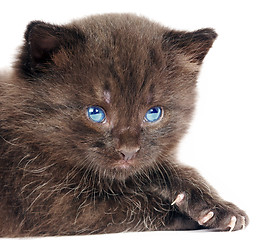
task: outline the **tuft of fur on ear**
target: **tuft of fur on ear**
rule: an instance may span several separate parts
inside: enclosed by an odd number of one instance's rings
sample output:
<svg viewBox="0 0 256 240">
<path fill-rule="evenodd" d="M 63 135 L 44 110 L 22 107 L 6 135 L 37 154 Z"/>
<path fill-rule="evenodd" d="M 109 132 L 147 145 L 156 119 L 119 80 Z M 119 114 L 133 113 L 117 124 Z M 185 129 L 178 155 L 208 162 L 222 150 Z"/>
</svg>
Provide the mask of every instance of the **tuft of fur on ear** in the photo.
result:
<svg viewBox="0 0 256 240">
<path fill-rule="evenodd" d="M 71 46 L 75 44 L 78 40 L 83 41 L 84 37 L 77 29 L 54 25 L 50 24 L 40 21 L 32 21 L 27 27 L 25 34 L 25 42 L 21 50 L 20 55 L 16 64 L 16 67 L 19 73 L 24 77 L 32 77 L 46 70 L 53 63 L 52 59 L 54 54 L 55 54 L 62 48 L 67 49 Z"/>
<path fill-rule="evenodd" d="M 187 56 L 191 62 L 194 62 L 200 65 L 208 52 L 217 36 L 217 34 L 213 29 L 209 28 L 205 28 L 193 32 L 175 31 L 170 31 L 164 34 L 163 39 L 163 46 L 165 49 L 172 50 L 176 50 L 180 51 Z"/>
</svg>

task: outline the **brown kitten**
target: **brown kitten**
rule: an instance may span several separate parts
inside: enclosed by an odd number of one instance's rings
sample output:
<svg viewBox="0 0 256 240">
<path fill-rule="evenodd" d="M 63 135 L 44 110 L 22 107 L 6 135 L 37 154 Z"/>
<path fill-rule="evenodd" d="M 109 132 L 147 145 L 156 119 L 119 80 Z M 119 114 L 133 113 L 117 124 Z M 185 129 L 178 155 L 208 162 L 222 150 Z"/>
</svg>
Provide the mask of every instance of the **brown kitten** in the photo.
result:
<svg viewBox="0 0 256 240">
<path fill-rule="evenodd" d="M 193 32 L 174 31 L 141 17 L 127 14 L 111 14 L 90 17 L 61 26 L 53 25 L 42 22 L 33 22 L 28 25 L 24 42 L 11 75 L 0 76 L 0 237 L 48 235 L 66 235 L 136 231 L 207 228 L 221 230 L 240 230 L 248 224 L 248 218 L 244 212 L 231 203 L 222 200 L 196 171 L 177 162 L 175 157 L 178 144 L 188 127 L 194 109 L 196 81 L 201 64 L 217 35 L 212 29 L 203 29 Z"/>
</svg>

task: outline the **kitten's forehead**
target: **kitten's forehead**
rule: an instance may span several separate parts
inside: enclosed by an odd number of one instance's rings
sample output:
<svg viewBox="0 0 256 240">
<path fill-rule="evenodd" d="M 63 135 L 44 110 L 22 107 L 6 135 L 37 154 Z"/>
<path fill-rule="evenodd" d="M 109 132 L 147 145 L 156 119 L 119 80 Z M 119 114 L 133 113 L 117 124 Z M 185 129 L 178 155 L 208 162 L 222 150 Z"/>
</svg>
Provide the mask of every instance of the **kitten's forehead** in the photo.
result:
<svg viewBox="0 0 256 240">
<path fill-rule="evenodd" d="M 121 79 L 122 78 L 116 78 L 113 75 L 112 78 L 108 79 L 107 83 L 101 85 L 100 91 L 98 91 L 98 97 L 106 103 L 117 107 L 121 107 L 119 106 L 130 108 L 134 106 L 141 106 L 139 105 L 146 106 L 151 105 L 156 100 L 160 97 L 158 92 L 158 96 L 155 96 L 158 91 L 156 84 L 157 84 L 156 79 L 152 78 L 144 79 L 142 80 L 139 76 L 131 78 L 125 76 Z M 129 75 L 129 73 L 126 74 Z"/>
<path fill-rule="evenodd" d="M 86 42 L 73 48 L 77 50 L 74 59 L 71 63 L 73 72 L 81 74 L 81 69 L 86 78 L 84 82 L 84 88 L 93 103 L 98 104 L 102 102 L 115 106 L 130 108 L 133 106 L 140 106 L 151 107 L 170 100 L 172 94 L 178 94 L 182 91 L 183 95 L 190 87 L 190 85 L 194 87 L 195 74 L 199 66 L 196 62 L 190 61 L 189 56 L 183 54 L 173 46 L 168 49 L 164 48 L 164 34 L 168 29 L 162 27 L 140 18 L 136 18 L 130 21 L 128 15 L 127 18 L 115 18 L 111 17 L 102 19 L 99 17 L 73 23 L 77 28 L 81 29 L 86 38 Z"/>
<path fill-rule="evenodd" d="M 143 53 L 137 52 L 137 54 L 131 54 L 128 59 L 123 58 L 123 54 L 118 56 L 119 59 L 120 60 L 106 67 L 109 74 L 109 77 L 102 86 L 102 91 L 104 99 L 107 103 L 114 103 L 118 104 L 122 102 L 129 105 L 136 104 L 145 104 L 150 105 L 154 101 L 155 95 L 161 88 L 157 87 L 157 85 L 166 85 L 166 77 L 164 77 L 163 66 L 152 63 L 152 59 L 150 57 L 149 52 L 144 51 Z"/>
</svg>

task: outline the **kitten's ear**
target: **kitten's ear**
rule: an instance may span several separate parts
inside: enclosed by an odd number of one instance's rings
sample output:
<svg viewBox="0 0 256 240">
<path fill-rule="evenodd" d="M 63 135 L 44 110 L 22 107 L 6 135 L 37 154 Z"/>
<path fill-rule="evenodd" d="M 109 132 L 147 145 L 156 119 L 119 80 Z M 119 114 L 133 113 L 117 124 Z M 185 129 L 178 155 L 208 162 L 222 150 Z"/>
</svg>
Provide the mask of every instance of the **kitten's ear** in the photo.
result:
<svg viewBox="0 0 256 240">
<path fill-rule="evenodd" d="M 27 27 L 27 29 L 25 35 L 26 44 L 28 44 L 28 48 L 27 49 L 29 52 L 30 57 L 33 63 L 38 63 L 43 62 L 49 59 L 51 55 L 54 51 L 57 51 L 60 46 L 60 37 L 61 29 L 57 27 L 43 22 L 35 21 L 36 22 L 31 22 Z"/>
<path fill-rule="evenodd" d="M 204 58 L 208 52 L 217 36 L 217 34 L 213 29 L 209 28 L 204 28 L 206 29 L 201 29 L 193 32 L 171 31 L 168 32 L 164 34 L 163 39 L 163 44 L 164 48 L 179 50 L 180 51 L 187 56 L 188 56 L 190 61 L 199 64 L 201 64 Z"/>
<path fill-rule="evenodd" d="M 63 46 L 66 50 L 75 41 L 79 38 L 78 33 L 75 29 L 68 28 L 63 26 L 59 26 L 46 23 L 39 21 L 32 21 L 27 27 L 25 34 L 25 42 L 18 60 L 17 65 L 19 72 L 24 76 L 34 76 L 34 75 L 44 71 L 51 65 L 49 64 L 54 64 L 52 60 L 53 55 L 59 51 Z"/>
</svg>

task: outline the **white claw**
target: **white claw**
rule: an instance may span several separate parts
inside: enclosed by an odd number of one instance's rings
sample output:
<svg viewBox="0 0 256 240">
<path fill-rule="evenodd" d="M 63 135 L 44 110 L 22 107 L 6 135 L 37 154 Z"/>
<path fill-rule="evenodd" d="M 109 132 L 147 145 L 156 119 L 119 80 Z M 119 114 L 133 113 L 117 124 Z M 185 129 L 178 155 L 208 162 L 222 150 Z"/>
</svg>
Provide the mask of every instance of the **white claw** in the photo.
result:
<svg viewBox="0 0 256 240">
<path fill-rule="evenodd" d="M 202 225 L 209 221 L 214 215 L 214 212 L 210 211 L 210 212 L 200 219 L 198 221 L 199 224 Z"/>
<path fill-rule="evenodd" d="M 171 203 L 171 205 L 178 204 L 184 199 L 185 195 L 184 193 L 180 193 L 180 195 L 179 193 L 175 200 Z"/>
<path fill-rule="evenodd" d="M 228 227 L 230 227 L 229 233 L 230 232 L 232 232 L 236 224 L 237 218 L 234 216 L 232 216 L 229 224 Z"/>
<path fill-rule="evenodd" d="M 245 229 L 245 217 L 242 217 L 242 229 Z"/>
</svg>

